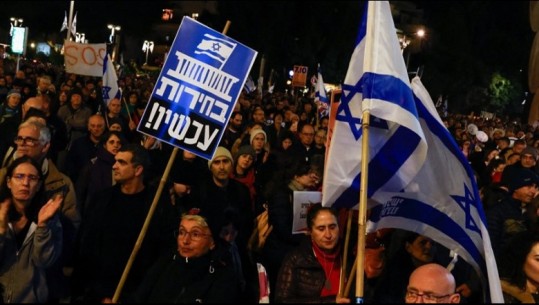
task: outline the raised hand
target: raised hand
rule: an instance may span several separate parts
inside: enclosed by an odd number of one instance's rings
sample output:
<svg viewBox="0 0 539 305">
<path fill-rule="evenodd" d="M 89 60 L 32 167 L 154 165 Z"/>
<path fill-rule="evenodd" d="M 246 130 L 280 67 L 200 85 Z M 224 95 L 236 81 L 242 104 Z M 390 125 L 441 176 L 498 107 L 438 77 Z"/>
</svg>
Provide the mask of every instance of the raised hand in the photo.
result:
<svg viewBox="0 0 539 305">
<path fill-rule="evenodd" d="M 61 194 L 57 194 L 44 205 L 40 210 L 38 214 L 38 226 L 45 226 L 46 224 L 54 215 L 60 208 L 62 204 L 64 198 Z"/>
<path fill-rule="evenodd" d="M 7 230 L 9 221 L 8 212 L 11 205 L 11 200 L 12 199 L 8 198 L 1 202 L 0 203 L 0 234 L 4 234 Z"/>
</svg>

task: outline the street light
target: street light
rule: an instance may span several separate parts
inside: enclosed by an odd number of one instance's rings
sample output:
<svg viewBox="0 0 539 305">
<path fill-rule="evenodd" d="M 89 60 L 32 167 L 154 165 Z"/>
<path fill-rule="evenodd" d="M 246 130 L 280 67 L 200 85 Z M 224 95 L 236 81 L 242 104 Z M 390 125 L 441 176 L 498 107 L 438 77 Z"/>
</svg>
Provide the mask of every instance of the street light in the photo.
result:
<svg viewBox="0 0 539 305">
<path fill-rule="evenodd" d="M 405 48 L 409 45 L 411 41 L 410 39 L 402 30 L 398 29 L 397 30 L 397 35 L 399 42 L 401 50 L 401 53 L 403 53 Z"/>
<path fill-rule="evenodd" d="M 421 28 L 414 33 L 408 34 L 405 33 L 401 30 L 397 29 L 397 34 L 402 54 L 406 48 L 413 42 L 414 38 L 414 36 L 420 39 L 419 44 L 420 46 L 421 44 L 421 40 L 425 35 L 425 30 Z M 406 59 L 406 66 L 407 70 L 408 70 L 410 58 L 411 50 L 409 49 L 407 50 Z"/>
<path fill-rule="evenodd" d="M 114 42 L 113 39 L 114 39 L 115 31 L 120 31 L 121 29 L 121 27 L 117 25 L 109 24 L 108 24 L 107 28 L 111 29 L 111 34 L 109 38 L 109 40 L 112 44 Z"/>
<path fill-rule="evenodd" d="M 199 15 L 198 13 L 192 13 L 192 18 L 196 20 L 198 19 Z"/>
<path fill-rule="evenodd" d="M 145 65 L 147 65 L 148 61 L 148 56 L 149 52 L 153 52 L 154 44 L 154 42 L 153 41 L 149 41 L 145 40 L 143 44 L 142 51 L 146 52 L 146 58 Z"/>
<path fill-rule="evenodd" d="M 11 17 L 10 19 L 11 23 L 10 32 L 10 36 L 13 36 L 13 29 L 14 27 L 18 27 L 22 26 L 23 20 L 22 18 Z"/>
</svg>

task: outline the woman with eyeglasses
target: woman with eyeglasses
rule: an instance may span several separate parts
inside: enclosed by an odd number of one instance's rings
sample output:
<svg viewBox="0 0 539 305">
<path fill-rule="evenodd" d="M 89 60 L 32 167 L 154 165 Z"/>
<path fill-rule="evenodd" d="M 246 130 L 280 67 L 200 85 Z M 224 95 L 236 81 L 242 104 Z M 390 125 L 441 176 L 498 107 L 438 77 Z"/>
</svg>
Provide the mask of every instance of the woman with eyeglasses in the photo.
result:
<svg viewBox="0 0 539 305">
<path fill-rule="evenodd" d="M 0 190 L 0 284 L 3 288 L 3 303 L 44 303 L 49 301 L 49 291 L 47 287 L 46 274 L 47 269 L 53 265 L 60 256 L 63 242 L 62 229 L 57 212 L 62 205 L 63 195 L 59 194 L 44 202 L 39 191 L 43 178 L 38 164 L 29 157 L 24 156 L 14 160 L 7 169 L 7 174 Z"/>
<path fill-rule="evenodd" d="M 148 272 L 144 280 L 138 288 L 134 299 L 129 301 L 145 303 L 237 303 L 239 294 L 238 280 L 235 274 L 228 249 L 222 246 L 219 235 L 221 222 L 214 217 L 210 218 L 202 216 L 199 209 L 191 209 L 188 213 L 183 215 L 177 233 L 177 248 L 174 254 L 164 256 L 156 262 Z"/>
</svg>

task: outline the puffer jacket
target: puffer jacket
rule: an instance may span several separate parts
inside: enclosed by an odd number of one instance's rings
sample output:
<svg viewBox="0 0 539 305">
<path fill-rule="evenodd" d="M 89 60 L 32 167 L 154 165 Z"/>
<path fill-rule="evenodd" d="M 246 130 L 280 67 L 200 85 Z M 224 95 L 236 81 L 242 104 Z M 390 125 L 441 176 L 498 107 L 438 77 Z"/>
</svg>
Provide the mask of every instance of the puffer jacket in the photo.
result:
<svg viewBox="0 0 539 305">
<path fill-rule="evenodd" d="M 288 253 L 280 269 L 275 290 L 275 303 L 335 303 L 337 296 L 320 297 L 326 279 L 324 270 L 314 255 L 310 238 L 306 237 L 301 241 L 300 245 Z"/>
</svg>

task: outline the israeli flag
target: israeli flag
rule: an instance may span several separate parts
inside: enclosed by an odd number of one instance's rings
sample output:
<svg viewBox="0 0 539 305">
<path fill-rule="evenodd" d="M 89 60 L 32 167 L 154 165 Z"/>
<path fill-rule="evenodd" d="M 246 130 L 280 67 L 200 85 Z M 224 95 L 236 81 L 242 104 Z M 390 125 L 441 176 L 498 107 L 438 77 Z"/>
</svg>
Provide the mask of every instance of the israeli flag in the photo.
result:
<svg viewBox="0 0 539 305">
<path fill-rule="evenodd" d="M 231 55 L 233 51 L 236 46 L 236 44 L 223 39 L 221 39 L 210 34 L 204 34 L 205 38 L 201 40 L 197 47 L 195 51 L 196 54 L 204 54 L 216 60 L 220 61 L 223 65 Z"/>
<path fill-rule="evenodd" d="M 320 66 L 319 64 L 318 69 L 318 73 L 315 94 L 315 103 L 316 103 L 318 107 L 319 117 L 328 116 L 329 114 L 329 100 L 327 94 L 325 90 L 324 83 Z"/>
<path fill-rule="evenodd" d="M 109 54 L 107 52 L 107 56 L 104 58 L 103 69 L 103 85 L 102 89 L 103 97 L 103 101 L 108 107 L 109 102 L 114 98 L 121 99 L 122 94 L 120 89 L 118 85 L 118 80 L 115 69 Z"/>
<path fill-rule="evenodd" d="M 371 116 L 369 131 L 369 171 L 367 193 L 370 209 L 370 231 L 385 228 L 400 228 L 428 236 L 464 258 L 477 272 L 483 280 L 486 301 L 503 303 L 503 297 L 477 186 L 472 172 L 462 153 L 439 117 L 430 97 L 417 76 L 410 84 L 400 49 L 388 1 L 368 1 L 366 14 L 361 25 L 358 43 L 352 56 L 345 82 L 330 147 L 323 188 L 323 206 L 355 207 L 359 200 L 359 190 L 361 157 L 362 113 L 368 110 Z"/>
<path fill-rule="evenodd" d="M 369 17 L 364 16 L 359 33 L 359 38 L 352 56 L 342 89 L 341 100 L 337 110 L 335 124 L 328 152 L 327 164 L 324 176 L 322 205 L 328 206 L 354 208 L 359 202 L 359 188 L 361 179 L 362 123 L 363 112 L 370 111 L 369 171 L 367 197 L 376 200 L 377 193 L 381 191 L 400 191 L 413 179 L 425 161 L 427 147 L 424 135 L 418 120 L 417 112 L 407 73 L 389 7 L 388 2 L 368 1 L 366 13 Z"/>
</svg>

